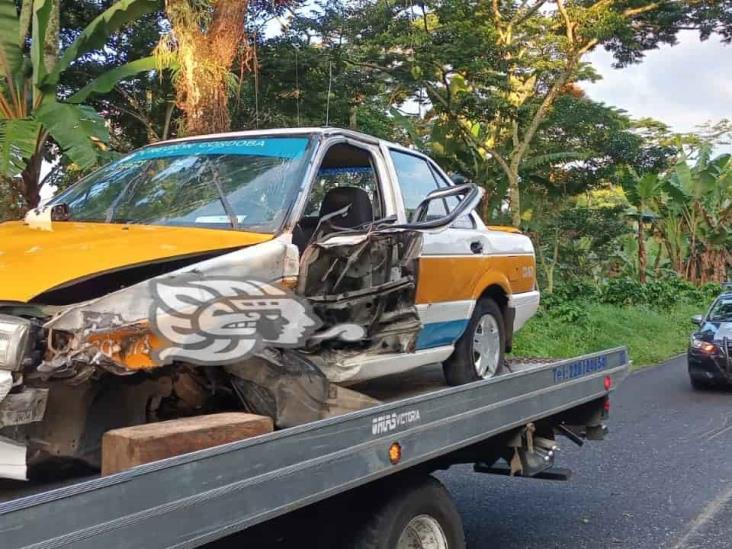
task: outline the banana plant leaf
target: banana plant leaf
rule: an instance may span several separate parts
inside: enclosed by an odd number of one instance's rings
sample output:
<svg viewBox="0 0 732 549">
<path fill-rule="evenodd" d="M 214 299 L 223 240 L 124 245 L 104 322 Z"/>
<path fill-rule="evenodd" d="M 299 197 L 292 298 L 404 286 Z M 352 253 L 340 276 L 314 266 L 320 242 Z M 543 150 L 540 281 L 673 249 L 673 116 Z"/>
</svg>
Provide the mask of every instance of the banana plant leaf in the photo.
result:
<svg viewBox="0 0 732 549">
<path fill-rule="evenodd" d="M 40 87 L 46 92 L 54 90 L 59 81 L 61 73 L 69 67 L 76 59 L 85 54 L 103 47 L 112 34 L 128 23 L 161 8 L 163 4 L 158 0 L 121 0 L 115 3 L 92 21 L 81 33 L 77 38 L 63 53 L 52 71 L 44 77 Z"/>
<path fill-rule="evenodd" d="M 93 166 L 96 162 L 100 151 L 100 147 L 109 140 L 109 132 L 104 119 L 90 106 L 62 103 L 47 99 L 36 112 L 35 117 L 42 124 L 68 157 L 82 169 Z"/>
<path fill-rule="evenodd" d="M 0 175 L 10 178 L 18 176 L 24 169 L 28 161 L 36 151 L 38 140 L 40 125 L 35 119 L 0 119 Z"/>
</svg>

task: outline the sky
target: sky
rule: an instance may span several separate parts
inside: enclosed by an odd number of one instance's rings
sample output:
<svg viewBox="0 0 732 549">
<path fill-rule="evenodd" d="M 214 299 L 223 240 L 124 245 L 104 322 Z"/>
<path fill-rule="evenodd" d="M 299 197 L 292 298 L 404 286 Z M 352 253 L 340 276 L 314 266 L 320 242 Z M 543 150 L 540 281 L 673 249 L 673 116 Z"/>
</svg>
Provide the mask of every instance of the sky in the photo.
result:
<svg viewBox="0 0 732 549">
<path fill-rule="evenodd" d="M 695 126 L 708 121 L 716 122 L 723 118 L 732 119 L 732 45 L 724 45 L 715 36 L 701 43 L 696 32 L 685 31 L 679 37 L 679 43 L 674 46 L 666 46 L 649 52 L 641 63 L 620 69 L 612 69 L 612 56 L 603 50 L 594 51 L 588 58 L 603 78 L 594 84 L 584 82 L 582 86 L 591 98 L 625 110 L 634 118 L 651 117 L 666 123 L 675 131 L 683 132 L 695 130 Z"/>
</svg>

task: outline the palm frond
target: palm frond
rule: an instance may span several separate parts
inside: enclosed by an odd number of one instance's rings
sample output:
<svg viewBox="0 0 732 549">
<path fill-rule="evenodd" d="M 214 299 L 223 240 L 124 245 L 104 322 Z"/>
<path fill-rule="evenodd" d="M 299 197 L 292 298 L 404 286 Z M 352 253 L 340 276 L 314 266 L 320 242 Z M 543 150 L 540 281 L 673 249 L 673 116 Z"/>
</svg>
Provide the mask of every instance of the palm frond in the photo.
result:
<svg viewBox="0 0 732 549">
<path fill-rule="evenodd" d="M 22 51 L 19 42 L 19 25 L 16 4 L 15 0 L 0 0 L 0 70 L 5 77 L 16 75 L 22 66 Z"/>
<path fill-rule="evenodd" d="M 105 72 L 68 98 L 68 103 L 83 103 L 90 95 L 97 94 L 102 94 L 110 92 L 118 82 L 136 76 L 141 73 L 156 70 L 158 67 L 158 60 L 153 56 L 132 61 L 120 66 Z"/>
</svg>

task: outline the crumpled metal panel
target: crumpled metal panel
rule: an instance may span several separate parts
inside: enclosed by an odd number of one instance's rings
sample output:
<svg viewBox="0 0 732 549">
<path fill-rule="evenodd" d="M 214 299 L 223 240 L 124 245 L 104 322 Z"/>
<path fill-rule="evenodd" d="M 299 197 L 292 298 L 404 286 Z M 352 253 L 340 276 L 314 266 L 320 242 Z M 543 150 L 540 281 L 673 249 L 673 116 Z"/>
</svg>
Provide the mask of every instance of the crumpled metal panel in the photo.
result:
<svg viewBox="0 0 732 549">
<path fill-rule="evenodd" d="M 234 279 L 244 279 L 250 277 L 262 280 L 276 280 L 297 274 L 297 250 L 289 243 L 287 238 L 279 238 L 267 242 L 203 261 L 155 278 L 161 281 L 173 281 L 179 276 L 193 272 L 200 276 L 221 277 L 230 277 Z M 99 329 L 112 328 L 147 320 L 153 301 L 150 280 L 145 281 L 97 299 L 72 306 L 60 313 L 46 324 L 46 328 L 69 331 L 81 331 L 90 329 L 89 319 L 96 315 L 95 327 Z"/>
<path fill-rule="evenodd" d="M 232 382 L 240 398 L 249 410 L 258 414 L 272 417 L 277 427 L 282 428 L 314 421 L 323 417 L 327 410 L 328 388 L 329 382 L 318 368 L 295 352 L 287 350 L 265 349 L 263 351 L 241 363 L 225 366 L 225 370 L 232 375 Z"/>
<path fill-rule="evenodd" d="M 329 379 L 339 381 L 356 376 L 359 363 L 350 362 L 346 371 L 345 359 L 360 355 L 366 356 L 388 353 L 407 353 L 415 350 L 418 333 L 422 326 L 415 305 L 416 283 L 419 256 L 422 246 L 422 234 L 416 231 L 384 229 L 360 234 L 335 234 L 311 245 L 303 254 L 297 292 L 309 300 L 315 312 L 323 322 L 324 328 L 344 323 L 357 324 L 365 329 L 365 337 L 357 342 L 346 342 L 335 339 L 323 341 L 308 350 L 319 367 Z"/>
<path fill-rule="evenodd" d="M 239 397 L 247 410 L 254 413 L 271 417 L 278 428 L 291 427 L 377 405 L 379 401 L 357 392 L 330 383 L 318 367 L 314 365 L 308 357 L 296 350 L 278 349 L 268 348 L 241 363 L 227 366 L 224 369 L 232 376 L 231 381 Z"/>
<path fill-rule="evenodd" d="M 46 409 L 48 396 L 48 389 L 25 387 L 18 392 L 10 394 L 0 399 L 0 428 L 10 426 L 26 424 L 43 420 Z"/>
</svg>

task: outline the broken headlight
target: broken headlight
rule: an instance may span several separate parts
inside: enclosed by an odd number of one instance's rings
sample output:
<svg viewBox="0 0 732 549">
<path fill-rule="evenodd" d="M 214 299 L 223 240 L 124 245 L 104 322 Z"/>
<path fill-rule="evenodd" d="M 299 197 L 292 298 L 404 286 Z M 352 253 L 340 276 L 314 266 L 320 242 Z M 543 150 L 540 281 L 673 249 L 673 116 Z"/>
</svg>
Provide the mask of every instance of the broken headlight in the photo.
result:
<svg viewBox="0 0 732 549">
<path fill-rule="evenodd" d="M 0 369 L 14 371 L 20 370 L 26 361 L 31 358 L 33 347 L 33 337 L 34 327 L 31 321 L 23 318 L 0 314 Z"/>
</svg>

